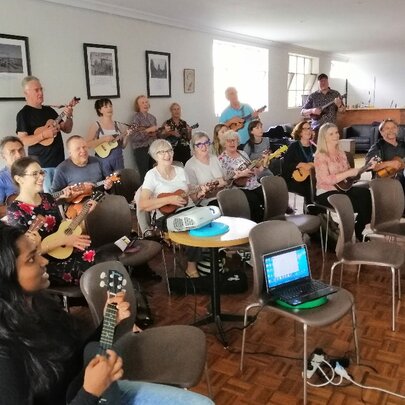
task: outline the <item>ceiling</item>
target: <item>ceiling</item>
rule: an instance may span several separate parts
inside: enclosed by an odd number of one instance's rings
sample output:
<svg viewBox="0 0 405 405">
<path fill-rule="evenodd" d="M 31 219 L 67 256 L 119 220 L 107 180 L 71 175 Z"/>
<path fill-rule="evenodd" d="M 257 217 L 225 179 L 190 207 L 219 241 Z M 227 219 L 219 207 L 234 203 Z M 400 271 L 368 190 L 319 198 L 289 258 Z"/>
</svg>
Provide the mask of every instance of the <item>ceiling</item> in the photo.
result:
<svg viewBox="0 0 405 405">
<path fill-rule="evenodd" d="M 400 0 L 219 0 L 47 0 L 51 2 L 75 6 L 148 21 L 220 34 L 225 34 L 277 42 L 294 44 L 298 46 L 334 53 L 344 54 L 378 52 L 385 51 L 404 51 L 405 27 L 403 20 L 405 13 L 405 1 Z"/>
</svg>

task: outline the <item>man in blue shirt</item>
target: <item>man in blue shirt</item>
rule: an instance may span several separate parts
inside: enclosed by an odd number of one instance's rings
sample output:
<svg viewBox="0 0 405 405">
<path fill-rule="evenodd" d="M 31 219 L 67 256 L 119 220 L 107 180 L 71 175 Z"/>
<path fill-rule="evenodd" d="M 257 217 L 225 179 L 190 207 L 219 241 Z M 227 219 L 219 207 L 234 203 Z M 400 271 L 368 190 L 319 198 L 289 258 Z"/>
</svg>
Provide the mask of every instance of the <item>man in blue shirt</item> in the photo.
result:
<svg viewBox="0 0 405 405">
<path fill-rule="evenodd" d="M 0 143 L 0 152 L 1 156 L 5 161 L 6 165 L 0 172 L 0 218 L 6 215 L 6 201 L 9 196 L 13 194 L 18 193 L 18 188 L 14 183 L 11 177 L 10 169 L 12 164 L 17 160 L 22 157 L 26 156 L 25 152 L 24 147 L 20 139 L 14 136 L 7 136 L 2 139 Z"/>
<path fill-rule="evenodd" d="M 255 112 L 251 106 L 247 104 L 240 103 L 238 99 L 238 94 L 236 88 L 230 87 L 225 90 L 225 95 L 230 104 L 222 113 L 220 117 L 219 121 L 227 126 L 232 129 L 233 125 L 239 123 L 244 125 L 237 131 L 240 139 L 240 149 L 249 141 L 248 125 L 252 118 L 258 118 L 258 112 Z M 241 118 L 245 117 L 251 115 L 250 119 L 242 120 Z"/>
</svg>

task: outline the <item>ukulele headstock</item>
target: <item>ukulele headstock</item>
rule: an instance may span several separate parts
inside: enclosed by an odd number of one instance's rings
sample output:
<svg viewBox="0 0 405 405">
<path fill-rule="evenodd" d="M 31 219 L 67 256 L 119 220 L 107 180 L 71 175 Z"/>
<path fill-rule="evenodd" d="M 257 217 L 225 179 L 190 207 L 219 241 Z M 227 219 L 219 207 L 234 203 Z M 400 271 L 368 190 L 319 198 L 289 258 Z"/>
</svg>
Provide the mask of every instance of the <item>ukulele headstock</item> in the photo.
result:
<svg viewBox="0 0 405 405">
<path fill-rule="evenodd" d="M 110 180 L 114 183 L 120 183 L 120 174 L 116 173 L 113 173 L 106 178 L 106 179 Z"/>
<path fill-rule="evenodd" d="M 115 295 L 121 291 L 126 291 L 123 287 L 127 284 L 127 280 L 124 277 L 118 270 L 108 270 L 108 276 L 104 271 L 100 275 L 100 287 L 104 288 L 106 287 L 109 295 Z"/>
</svg>

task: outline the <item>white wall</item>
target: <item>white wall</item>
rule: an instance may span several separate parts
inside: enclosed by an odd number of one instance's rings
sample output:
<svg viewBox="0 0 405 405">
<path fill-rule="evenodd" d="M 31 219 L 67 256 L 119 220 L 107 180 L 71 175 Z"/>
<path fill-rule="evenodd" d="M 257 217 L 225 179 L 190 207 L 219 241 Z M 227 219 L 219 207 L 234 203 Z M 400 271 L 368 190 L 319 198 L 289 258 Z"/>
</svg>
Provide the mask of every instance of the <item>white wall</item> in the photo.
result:
<svg viewBox="0 0 405 405">
<path fill-rule="evenodd" d="M 363 102 L 367 105 L 369 98 L 369 91 L 371 94 L 371 104 L 373 104 L 374 78 L 375 78 L 375 107 L 386 108 L 390 107 L 392 102 L 392 107 L 405 107 L 405 97 L 404 86 L 405 78 L 404 74 L 405 58 L 403 50 L 396 52 L 379 52 L 355 55 L 350 55 L 350 75 L 349 79 L 350 83 L 349 89 L 350 91 L 349 102 L 351 105 Z"/>
<path fill-rule="evenodd" d="M 45 103 L 58 104 L 67 102 L 74 96 L 81 97 L 81 103 L 75 108 L 73 133 L 85 135 L 89 125 L 97 118 L 93 106 L 95 101 L 87 99 L 84 70 L 83 43 L 90 43 L 114 45 L 118 46 L 118 60 L 121 97 L 113 100 L 116 120 L 127 121 L 131 120 L 133 100 L 136 96 L 146 92 L 145 49 L 171 53 L 172 84 L 172 98 L 151 99 L 151 112 L 156 115 L 159 123 L 168 118 L 168 105 L 175 100 L 182 105 L 183 117 L 190 123 L 199 122 L 201 129 L 211 133 L 217 119 L 214 114 L 212 62 L 212 39 L 225 39 L 210 34 L 191 31 L 60 5 L 34 0 L 2 0 L 2 12 L 0 16 L 1 33 L 28 36 L 29 42 L 32 73 L 40 78 L 45 90 Z M 314 56 L 320 56 L 320 70 L 330 71 L 330 56 L 314 51 L 279 45 L 269 47 L 269 110 L 262 115 L 265 126 L 276 123 L 295 122 L 299 119 L 299 109 L 287 109 L 287 93 L 286 89 L 288 66 L 288 51 Z M 24 101 L 0 101 L 0 136 L 15 134 L 15 115 L 24 104 Z M 183 68 L 194 68 L 196 72 L 196 91 L 192 94 L 184 94 L 183 89 Z M 126 148 L 126 166 L 133 166 L 130 148 Z M 242 100 L 256 107 L 255 100 Z M 249 43 L 253 45 L 264 46 L 261 44 Z"/>
</svg>

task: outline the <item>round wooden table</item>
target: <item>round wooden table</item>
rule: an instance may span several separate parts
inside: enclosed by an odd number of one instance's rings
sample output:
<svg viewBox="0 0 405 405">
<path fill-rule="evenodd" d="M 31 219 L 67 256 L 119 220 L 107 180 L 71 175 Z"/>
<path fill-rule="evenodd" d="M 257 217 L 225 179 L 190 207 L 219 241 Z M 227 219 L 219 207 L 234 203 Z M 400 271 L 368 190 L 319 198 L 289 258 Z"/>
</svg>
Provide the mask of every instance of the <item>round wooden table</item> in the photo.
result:
<svg viewBox="0 0 405 405">
<path fill-rule="evenodd" d="M 206 324 L 215 323 L 218 329 L 222 343 L 226 346 L 228 346 L 222 325 L 222 321 L 243 321 L 243 316 L 239 315 L 221 314 L 220 301 L 218 259 L 218 249 L 225 247 L 232 247 L 249 243 L 249 232 L 257 223 L 244 218 L 222 216 L 213 222 L 218 222 L 223 223 L 229 226 L 229 230 L 225 233 L 221 235 L 209 237 L 198 237 L 192 236 L 187 232 L 168 232 L 168 237 L 174 242 L 186 246 L 206 248 L 210 248 L 211 256 L 211 276 L 212 280 L 211 301 L 211 313 L 206 317 L 193 324 L 196 326 L 204 325 Z"/>
</svg>

